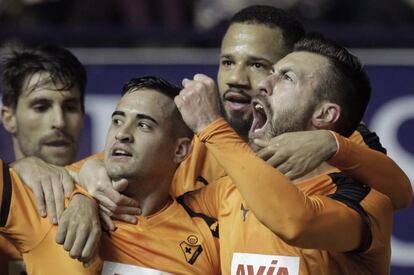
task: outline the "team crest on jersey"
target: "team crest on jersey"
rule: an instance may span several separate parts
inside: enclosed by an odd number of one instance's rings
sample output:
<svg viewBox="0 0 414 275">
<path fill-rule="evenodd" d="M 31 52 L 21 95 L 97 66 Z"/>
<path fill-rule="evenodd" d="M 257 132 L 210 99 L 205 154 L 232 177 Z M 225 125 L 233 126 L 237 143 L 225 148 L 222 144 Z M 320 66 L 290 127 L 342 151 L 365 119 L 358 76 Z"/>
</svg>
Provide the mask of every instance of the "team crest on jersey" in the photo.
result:
<svg viewBox="0 0 414 275">
<path fill-rule="evenodd" d="M 268 255 L 245 253 L 234 253 L 233 255 L 231 267 L 231 275 L 255 275 L 259 274 L 264 275 L 299 275 L 299 268 L 300 258 L 296 256 L 290 256 Z"/>
<path fill-rule="evenodd" d="M 183 252 L 187 262 L 191 264 L 195 264 L 194 263 L 203 250 L 201 244 L 197 244 L 198 242 L 198 238 L 194 235 L 190 235 L 187 239 L 187 241 L 180 242 L 180 246 Z"/>
</svg>

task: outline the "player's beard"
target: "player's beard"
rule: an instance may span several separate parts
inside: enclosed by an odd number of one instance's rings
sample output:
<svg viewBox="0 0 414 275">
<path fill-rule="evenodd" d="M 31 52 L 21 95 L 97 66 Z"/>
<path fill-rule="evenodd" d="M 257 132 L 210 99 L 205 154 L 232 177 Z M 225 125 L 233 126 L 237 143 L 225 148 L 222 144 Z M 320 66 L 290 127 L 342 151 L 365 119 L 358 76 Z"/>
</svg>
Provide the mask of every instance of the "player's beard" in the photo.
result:
<svg viewBox="0 0 414 275">
<path fill-rule="evenodd" d="M 278 112 L 275 117 L 273 111 L 271 115 L 272 118 L 269 129 L 266 134 L 266 139 L 269 140 L 284 133 L 290 132 L 301 131 L 305 131 L 310 129 L 312 115 L 315 109 L 315 104 L 310 104 L 304 109 L 300 110 L 296 109 L 282 110 Z"/>
<path fill-rule="evenodd" d="M 243 112 L 238 112 L 234 111 L 233 110 L 232 115 L 228 115 L 226 111 L 225 113 L 224 111 L 226 119 L 239 136 L 241 136 L 243 139 L 248 140 L 248 135 L 253 119 L 253 118 L 252 114 L 248 115 Z"/>
</svg>

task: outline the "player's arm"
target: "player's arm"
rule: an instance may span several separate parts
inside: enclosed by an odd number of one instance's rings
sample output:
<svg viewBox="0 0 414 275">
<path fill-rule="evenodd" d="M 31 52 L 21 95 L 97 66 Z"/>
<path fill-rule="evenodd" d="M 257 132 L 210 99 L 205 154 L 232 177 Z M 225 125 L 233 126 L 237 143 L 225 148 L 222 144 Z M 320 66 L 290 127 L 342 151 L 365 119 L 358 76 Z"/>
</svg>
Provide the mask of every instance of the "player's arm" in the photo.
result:
<svg viewBox="0 0 414 275">
<path fill-rule="evenodd" d="M 358 200 L 366 195 L 366 190 L 362 185 L 354 184 L 352 190 L 341 190 L 346 192 L 342 196 L 348 197 L 357 192 L 358 196 L 347 201 L 338 200 L 324 196 L 307 196 L 296 187 L 287 177 L 255 155 L 248 145 L 240 139 L 237 135 L 223 119 L 218 119 L 199 133 L 200 139 L 205 142 L 207 147 L 231 178 L 245 200 L 249 208 L 262 223 L 286 242 L 292 245 L 307 248 L 323 249 L 337 251 L 350 251 L 360 248 L 369 232 L 366 215 L 363 211 L 358 211 Z"/>
<path fill-rule="evenodd" d="M 0 159 L 0 193 L 0 228 L 5 226 L 7 221 L 9 211 L 11 202 L 11 198 L 12 186 L 11 179 L 8 166 Z"/>
<path fill-rule="evenodd" d="M 65 168 L 57 166 L 47 163 L 39 158 L 33 156 L 18 160 L 10 164 L 10 165 L 23 181 L 33 192 L 35 196 L 39 213 L 43 217 L 45 217 L 47 213 L 52 223 L 57 224 L 60 216 L 64 209 L 64 198 L 69 196 L 72 191 L 74 186 L 72 178 Z"/>
<path fill-rule="evenodd" d="M 313 198 L 305 196 L 288 178 L 258 157 L 252 151 L 220 116 L 220 105 L 214 81 L 207 76 L 198 74 L 194 76 L 193 80 L 183 79 L 184 88 L 174 100 L 186 124 L 197 134 L 234 182 L 250 208 L 261 222 L 287 242 L 293 245 L 304 247 L 310 247 L 340 251 L 349 251 L 358 248 L 365 232 L 363 218 L 354 210 L 337 201 L 327 198 Z M 338 239 L 342 238 L 346 241 L 332 242 L 329 238 Z M 319 234 L 317 239 L 314 234 Z"/>
<path fill-rule="evenodd" d="M 328 160 L 328 163 L 338 168 L 349 176 L 356 179 L 361 182 L 369 185 L 387 196 L 391 199 L 394 209 L 406 208 L 410 206 L 412 199 L 412 187 L 409 178 L 393 160 L 380 151 L 371 149 L 363 145 L 357 144 L 351 140 L 341 136 L 335 133 L 336 141 L 338 145 L 338 149 L 334 156 Z"/>
<path fill-rule="evenodd" d="M 324 161 L 329 160 L 330 164 L 340 169 L 348 175 L 362 183 L 367 184 L 390 197 L 393 203 L 394 209 L 404 208 L 410 205 L 412 198 L 412 188 L 409 179 L 397 164 L 391 159 L 378 151 L 370 149 L 367 146 L 358 144 L 350 140 L 332 132 L 325 130 L 316 130 L 312 131 L 307 131 L 286 133 L 273 138 L 269 141 L 255 140 L 255 144 L 261 148 L 256 154 L 291 179 L 303 176 L 317 167 Z M 376 139 L 368 134 L 366 143 L 375 143 Z M 362 141 L 363 142 L 362 136 L 358 135 Z"/>
</svg>

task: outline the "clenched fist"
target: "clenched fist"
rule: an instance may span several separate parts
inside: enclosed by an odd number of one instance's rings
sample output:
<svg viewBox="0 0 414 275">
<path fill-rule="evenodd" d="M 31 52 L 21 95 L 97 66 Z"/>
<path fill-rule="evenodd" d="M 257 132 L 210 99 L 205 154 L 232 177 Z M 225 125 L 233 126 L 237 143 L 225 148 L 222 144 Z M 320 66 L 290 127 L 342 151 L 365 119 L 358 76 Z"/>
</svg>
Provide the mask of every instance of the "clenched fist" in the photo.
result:
<svg viewBox="0 0 414 275">
<path fill-rule="evenodd" d="M 178 96 L 176 96 L 174 100 L 184 120 L 190 129 L 196 134 L 221 116 L 221 110 L 219 96 L 214 80 L 207 76 L 202 74 L 196 74 L 192 80 L 186 79 L 182 81 L 183 88 Z"/>
</svg>

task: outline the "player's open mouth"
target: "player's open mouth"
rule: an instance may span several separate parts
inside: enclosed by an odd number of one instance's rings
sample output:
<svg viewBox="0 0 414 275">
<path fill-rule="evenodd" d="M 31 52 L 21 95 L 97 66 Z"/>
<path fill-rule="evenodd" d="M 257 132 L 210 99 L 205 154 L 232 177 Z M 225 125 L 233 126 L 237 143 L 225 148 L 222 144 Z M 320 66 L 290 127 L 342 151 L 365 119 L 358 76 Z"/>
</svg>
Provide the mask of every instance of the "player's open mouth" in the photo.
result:
<svg viewBox="0 0 414 275">
<path fill-rule="evenodd" d="M 44 145 L 49 149 L 47 150 L 51 150 L 56 153 L 66 154 L 71 147 L 71 143 L 69 141 L 62 139 L 63 140 L 58 139 L 60 140 L 51 140 L 44 143 Z"/>
<path fill-rule="evenodd" d="M 224 99 L 229 107 L 233 110 L 240 110 L 246 108 L 250 108 L 251 98 L 250 96 L 244 93 L 242 93 L 238 91 L 229 91 L 225 93 L 224 98 Z"/>
<path fill-rule="evenodd" d="M 260 132 L 264 129 L 266 125 L 268 120 L 268 116 L 265 108 L 263 104 L 256 100 L 252 102 L 253 110 L 253 120 L 252 125 L 250 131 L 251 134 L 256 134 Z"/>
<path fill-rule="evenodd" d="M 65 140 L 53 140 L 55 141 L 50 141 L 45 143 L 45 145 L 55 147 L 64 147 L 69 146 L 69 142 L 68 142 Z"/>
<path fill-rule="evenodd" d="M 125 150 L 121 149 L 113 149 L 112 154 L 112 156 L 119 157 L 131 157 L 132 155 L 132 154 Z"/>
</svg>

